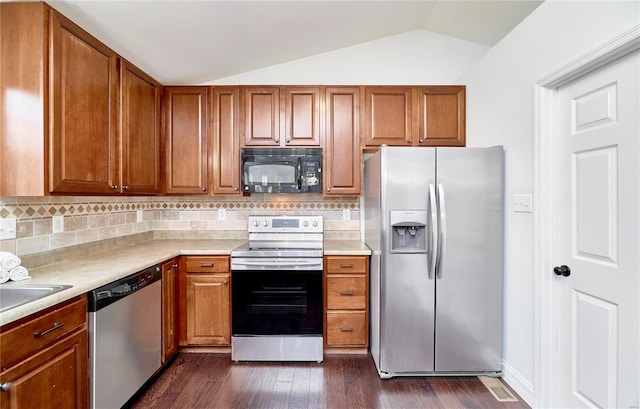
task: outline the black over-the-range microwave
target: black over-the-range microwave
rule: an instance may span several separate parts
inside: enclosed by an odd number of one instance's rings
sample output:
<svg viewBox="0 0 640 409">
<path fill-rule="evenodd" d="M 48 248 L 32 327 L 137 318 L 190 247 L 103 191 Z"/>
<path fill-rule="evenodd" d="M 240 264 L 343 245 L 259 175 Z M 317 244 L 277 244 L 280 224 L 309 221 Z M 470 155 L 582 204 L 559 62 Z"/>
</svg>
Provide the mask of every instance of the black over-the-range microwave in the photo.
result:
<svg viewBox="0 0 640 409">
<path fill-rule="evenodd" d="M 241 168 L 242 188 L 243 192 L 250 193 L 299 193 L 322 192 L 322 148 L 242 148 L 241 152 L 242 170 Z"/>
</svg>

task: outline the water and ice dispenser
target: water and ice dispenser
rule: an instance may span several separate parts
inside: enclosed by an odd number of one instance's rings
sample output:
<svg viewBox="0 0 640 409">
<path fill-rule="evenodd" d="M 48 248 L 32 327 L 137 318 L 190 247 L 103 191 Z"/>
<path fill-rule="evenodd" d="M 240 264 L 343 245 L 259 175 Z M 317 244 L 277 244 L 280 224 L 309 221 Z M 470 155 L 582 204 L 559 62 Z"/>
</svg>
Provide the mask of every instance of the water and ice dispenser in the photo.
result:
<svg viewBox="0 0 640 409">
<path fill-rule="evenodd" d="M 405 253 L 427 253 L 427 240 L 428 236 L 427 227 L 427 211 L 419 211 L 401 210 L 399 211 L 390 211 L 391 240 L 390 247 L 390 252 Z"/>
</svg>

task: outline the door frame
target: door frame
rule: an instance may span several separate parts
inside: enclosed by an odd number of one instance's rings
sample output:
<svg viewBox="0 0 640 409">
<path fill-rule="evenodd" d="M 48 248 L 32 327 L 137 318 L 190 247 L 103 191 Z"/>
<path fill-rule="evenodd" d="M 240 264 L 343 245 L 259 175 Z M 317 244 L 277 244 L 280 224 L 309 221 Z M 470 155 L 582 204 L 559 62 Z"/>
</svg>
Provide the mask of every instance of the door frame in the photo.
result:
<svg viewBox="0 0 640 409">
<path fill-rule="evenodd" d="M 557 207 L 554 202 L 557 185 L 554 175 L 559 171 L 553 156 L 555 149 L 553 134 L 554 109 L 557 95 L 557 88 L 579 77 L 614 61 L 640 48 L 640 25 L 636 25 L 607 42 L 536 81 L 533 92 L 534 97 L 533 204 L 534 211 L 533 219 L 534 327 L 534 354 L 533 358 L 534 374 L 534 407 L 552 407 L 553 401 L 554 364 L 551 360 L 555 343 L 553 293 L 553 277 L 551 273 L 557 259 L 557 238 L 553 229 L 557 224 Z"/>
</svg>

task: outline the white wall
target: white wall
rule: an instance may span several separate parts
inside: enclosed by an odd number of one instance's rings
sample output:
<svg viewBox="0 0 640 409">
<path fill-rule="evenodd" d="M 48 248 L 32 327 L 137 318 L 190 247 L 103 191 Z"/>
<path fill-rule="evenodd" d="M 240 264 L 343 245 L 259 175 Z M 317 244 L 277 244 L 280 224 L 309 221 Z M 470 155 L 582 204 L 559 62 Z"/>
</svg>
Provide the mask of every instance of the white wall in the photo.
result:
<svg viewBox="0 0 640 409">
<path fill-rule="evenodd" d="M 417 30 L 345 48 L 217 80 L 210 83 L 214 85 L 289 84 L 355 85 L 376 84 L 394 85 L 399 84 L 451 84 L 481 58 L 490 48 L 486 46 L 423 30 Z"/>
<path fill-rule="evenodd" d="M 479 63 L 460 78 L 459 82 L 467 85 L 467 142 L 469 146 L 504 145 L 506 153 L 506 193 L 507 197 L 505 271 L 505 347 L 504 352 L 506 380 L 532 404 L 534 374 L 533 291 L 532 249 L 533 235 L 532 214 L 513 212 L 513 194 L 533 192 L 533 85 L 536 81 L 623 32 L 640 23 L 640 2 L 634 1 L 546 1 L 481 59 Z"/>
</svg>

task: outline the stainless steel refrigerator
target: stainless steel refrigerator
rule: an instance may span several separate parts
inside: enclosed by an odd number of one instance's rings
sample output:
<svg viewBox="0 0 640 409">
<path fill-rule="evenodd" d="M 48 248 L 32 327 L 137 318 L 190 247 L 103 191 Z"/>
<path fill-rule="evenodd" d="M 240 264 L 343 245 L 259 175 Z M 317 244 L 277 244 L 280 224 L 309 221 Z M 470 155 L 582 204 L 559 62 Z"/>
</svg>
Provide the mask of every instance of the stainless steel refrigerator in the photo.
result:
<svg viewBox="0 0 640 409">
<path fill-rule="evenodd" d="M 364 161 L 364 219 L 365 241 L 372 251 L 370 274 L 371 352 L 381 378 L 403 375 L 478 374 L 498 375 L 502 372 L 503 224 L 504 157 L 502 147 L 480 148 L 440 148 L 384 147 Z"/>
</svg>

